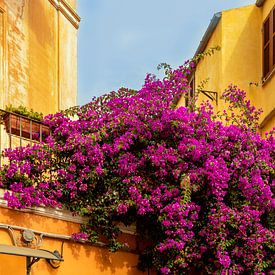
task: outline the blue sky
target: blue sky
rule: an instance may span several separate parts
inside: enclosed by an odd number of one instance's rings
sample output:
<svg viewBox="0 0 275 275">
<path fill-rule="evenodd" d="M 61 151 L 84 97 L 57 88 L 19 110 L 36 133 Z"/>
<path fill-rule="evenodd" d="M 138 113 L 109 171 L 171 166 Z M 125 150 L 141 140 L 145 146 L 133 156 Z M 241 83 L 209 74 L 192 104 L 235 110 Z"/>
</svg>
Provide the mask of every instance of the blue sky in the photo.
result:
<svg viewBox="0 0 275 275">
<path fill-rule="evenodd" d="M 78 36 L 78 104 L 82 105 L 90 101 L 91 97 L 100 95 L 113 90 L 117 90 L 120 86 L 138 89 L 142 86 L 146 73 L 152 73 L 157 74 L 157 67 L 159 63 L 165 62 L 175 67 L 181 64 L 187 59 L 192 57 L 214 13 L 223 10 L 255 3 L 255 0 L 200 0 L 195 1 L 181 0 L 78 0 L 78 10 L 81 20 Z"/>
</svg>

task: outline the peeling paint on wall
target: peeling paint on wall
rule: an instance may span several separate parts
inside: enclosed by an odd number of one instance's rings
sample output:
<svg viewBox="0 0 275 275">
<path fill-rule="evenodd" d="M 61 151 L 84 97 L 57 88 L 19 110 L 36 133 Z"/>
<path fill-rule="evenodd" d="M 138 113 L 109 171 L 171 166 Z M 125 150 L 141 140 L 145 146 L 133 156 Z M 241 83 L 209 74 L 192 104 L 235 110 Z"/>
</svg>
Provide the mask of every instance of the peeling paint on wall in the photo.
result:
<svg viewBox="0 0 275 275">
<path fill-rule="evenodd" d="M 4 10 L 6 14 L 6 27 L 5 31 L 6 39 L 6 55 L 5 57 L 3 43 L 1 43 L 1 63 L 5 64 L 7 68 L 6 78 L 6 88 L 4 88 L 5 71 L 2 68 L 1 75 L 2 82 L 0 83 L 2 104 L 1 108 L 9 104 L 16 105 L 23 105 L 45 114 L 53 113 L 61 109 L 67 108 L 76 105 L 77 83 L 77 30 L 59 10 L 49 0 L 0 0 L 0 8 Z M 76 5 L 76 1 L 68 1 L 73 9 Z M 3 22 L 0 16 L 0 27 L 3 32 Z M 60 101 L 65 98 L 60 106 Z"/>
</svg>

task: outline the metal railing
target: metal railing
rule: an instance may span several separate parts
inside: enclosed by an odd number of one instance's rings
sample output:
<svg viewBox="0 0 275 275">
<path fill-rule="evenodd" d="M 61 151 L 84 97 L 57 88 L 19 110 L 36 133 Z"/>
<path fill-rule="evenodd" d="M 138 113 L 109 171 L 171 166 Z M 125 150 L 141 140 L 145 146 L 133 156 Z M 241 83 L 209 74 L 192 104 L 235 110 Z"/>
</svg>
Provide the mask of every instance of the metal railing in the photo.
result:
<svg viewBox="0 0 275 275">
<path fill-rule="evenodd" d="M 22 147 L 23 143 L 32 145 L 34 143 L 38 143 L 43 141 L 50 133 L 49 127 L 45 125 L 42 121 L 37 120 L 20 114 L 7 111 L 0 109 L 0 153 L 1 153 L 4 148 L 10 148 L 18 146 Z M 6 132 L 8 136 L 8 143 L 4 144 L 2 127 L 4 126 Z M 0 166 L 2 163 L 2 155 L 0 154 Z"/>
</svg>

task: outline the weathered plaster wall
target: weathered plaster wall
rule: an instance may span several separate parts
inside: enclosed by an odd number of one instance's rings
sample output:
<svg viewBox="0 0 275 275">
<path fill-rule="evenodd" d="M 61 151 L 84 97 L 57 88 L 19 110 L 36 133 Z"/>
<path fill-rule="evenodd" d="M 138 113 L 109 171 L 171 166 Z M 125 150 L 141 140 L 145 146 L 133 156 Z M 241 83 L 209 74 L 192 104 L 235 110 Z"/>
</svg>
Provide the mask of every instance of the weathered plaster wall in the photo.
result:
<svg viewBox="0 0 275 275">
<path fill-rule="evenodd" d="M 5 104 L 11 104 L 18 105 L 22 104 L 25 105 L 29 105 L 29 97 L 28 90 L 29 76 L 28 72 L 29 62 L 29 52 L 28 45 L 29 35 L 28 30 L 26 24 L 26 19 L 27 9 L 26 4 L 24 0 L 19 0 L 17 1 L 4 1 L 4 6 L 2 6 L 6 13 L 5 31 L 6 39 L 6 45 L 4 45 L 4 50 L 6 50 L 6 58 L 2 61 L 6 63 L 7 69 L 7 82 L 5 94 Z"/>
<path fill-rule="evenodd" d="M 0 46 L 1 50 L 0 53 L 1 79 L 0 84 L 1 92 L 1 108 L 8 104 L 19 105 L 23 105 L 45 114 L 52 113 L 71 106 L 76 105 L 77 85 L 77 27 L 79 22 L 79 18 L 73 9 L 76 7 L 76 0 L 67 1 L 63 0 L 0 0 Z"/>
<path fill-rule="evenodd" d="M 6 100 L 4 91 L 7 89 L 5 88 L 6 82 L 6 63 L 4 62 L 5 58 L 6 50 L 5 52 L 6 38 L 6 28 L 5 24 L 6 20 L 6 15 L 4 10 L 3 10 L 0 5 L 0 92 L 0 108 L 3 108 L 4 104 L 5 99 Z"/>
<path fill-rule="evenodd" d="M 248 6 L 230 10 L 222 13 L 222 62 L 222 87 L 221 94 L 231 83 L 246 91 L 248 99 L 251 100 L 252 104 L 259 108 L 259 106 L 264 107 L 263 105 L 259 105 L 257 98 L 259 97 L 257 86 L 249 83 L 259 83 L 261 80 L 261 27 L 260 10 L 254 5 Z M 223 100 L 220 100 L 219 105 L 219 109 L 222 110 L 226 108 Z"/>
<path fill-rule="evenodd" d="M 0 109 L 5 109 L 5 106 L 11 104 L 15 106 L 22 105 L 44 114 L 54 113 L 60 110 L 76 105 L 77 89 L 77 30 L 80 19 L 76 13 L 76 0 L 0 0 Z M 0 127 L 0 151 L 10 146 L 9 138 L 2 124 Z M 12 147 L 19 146 L 19 139 L 16 137 L 12 137 Z M 24 141 L 22 145 L 28 143 Z"/>
<path fill-rule="evenodd" d="M 40 110 L 44 113 L 52 113 L 58 110 L 58 72 L 57 68 L 58 64 L 58 49 L 57 47 L 58 31 L 57 11 L 56 10 L 49 1 L 43 1 L 44 3 L 40 1 L 28 1 L 28 20 L 27 24 L 29 35 L 28 45 L 29 51 L 29 65 L 28 67 L 31 73 L 29 75 L 29 85 L 27 93 L 28 93 L 29 99 L 28 103 L 36 110 Z"/>
<path fill-rule="evenodd" d="M 61 13 L 59 16 L 59 27 L 60 31 L 59 36 L 59 56 L 60 60 L 59 65 L 60 89 L 60 109 L 65 109 L 69 106 L 75 106 L 77 98 L 76 99 L 77 94 L 72 92 L 77 90 L 77 66 L 76 62 L 77 58 L 77 43 L 71 43 L 71 38 L 77 36 L 77 30 L 71 26 L 71 24 Z"/>
</svg>

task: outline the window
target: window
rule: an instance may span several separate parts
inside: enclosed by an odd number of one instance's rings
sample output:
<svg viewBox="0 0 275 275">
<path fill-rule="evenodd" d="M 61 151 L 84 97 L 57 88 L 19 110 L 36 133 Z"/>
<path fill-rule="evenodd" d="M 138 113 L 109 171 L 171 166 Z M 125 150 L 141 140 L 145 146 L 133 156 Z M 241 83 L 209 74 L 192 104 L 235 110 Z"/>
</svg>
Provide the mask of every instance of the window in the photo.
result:
<svg viewBox="0 0 275 275">
<path fill-rule="evenodd" d="M 188 94 L 185 99 L 185 105 L 187 108 L 188 104 L 189 106 L 190 100 L 192 100 L 194 96 L 195 86 L 195 76 L 193 75 L 189 82 L 190 90 L 188 93 Z"/>
<path fill-rule="evenodd" d="M 269 77 L 273 70 L 275 66 L 275 6 L 271 11 L 267 18 L 265 20 L 263 24 L 263 81 L 264 81 Z"/>
</svg>

